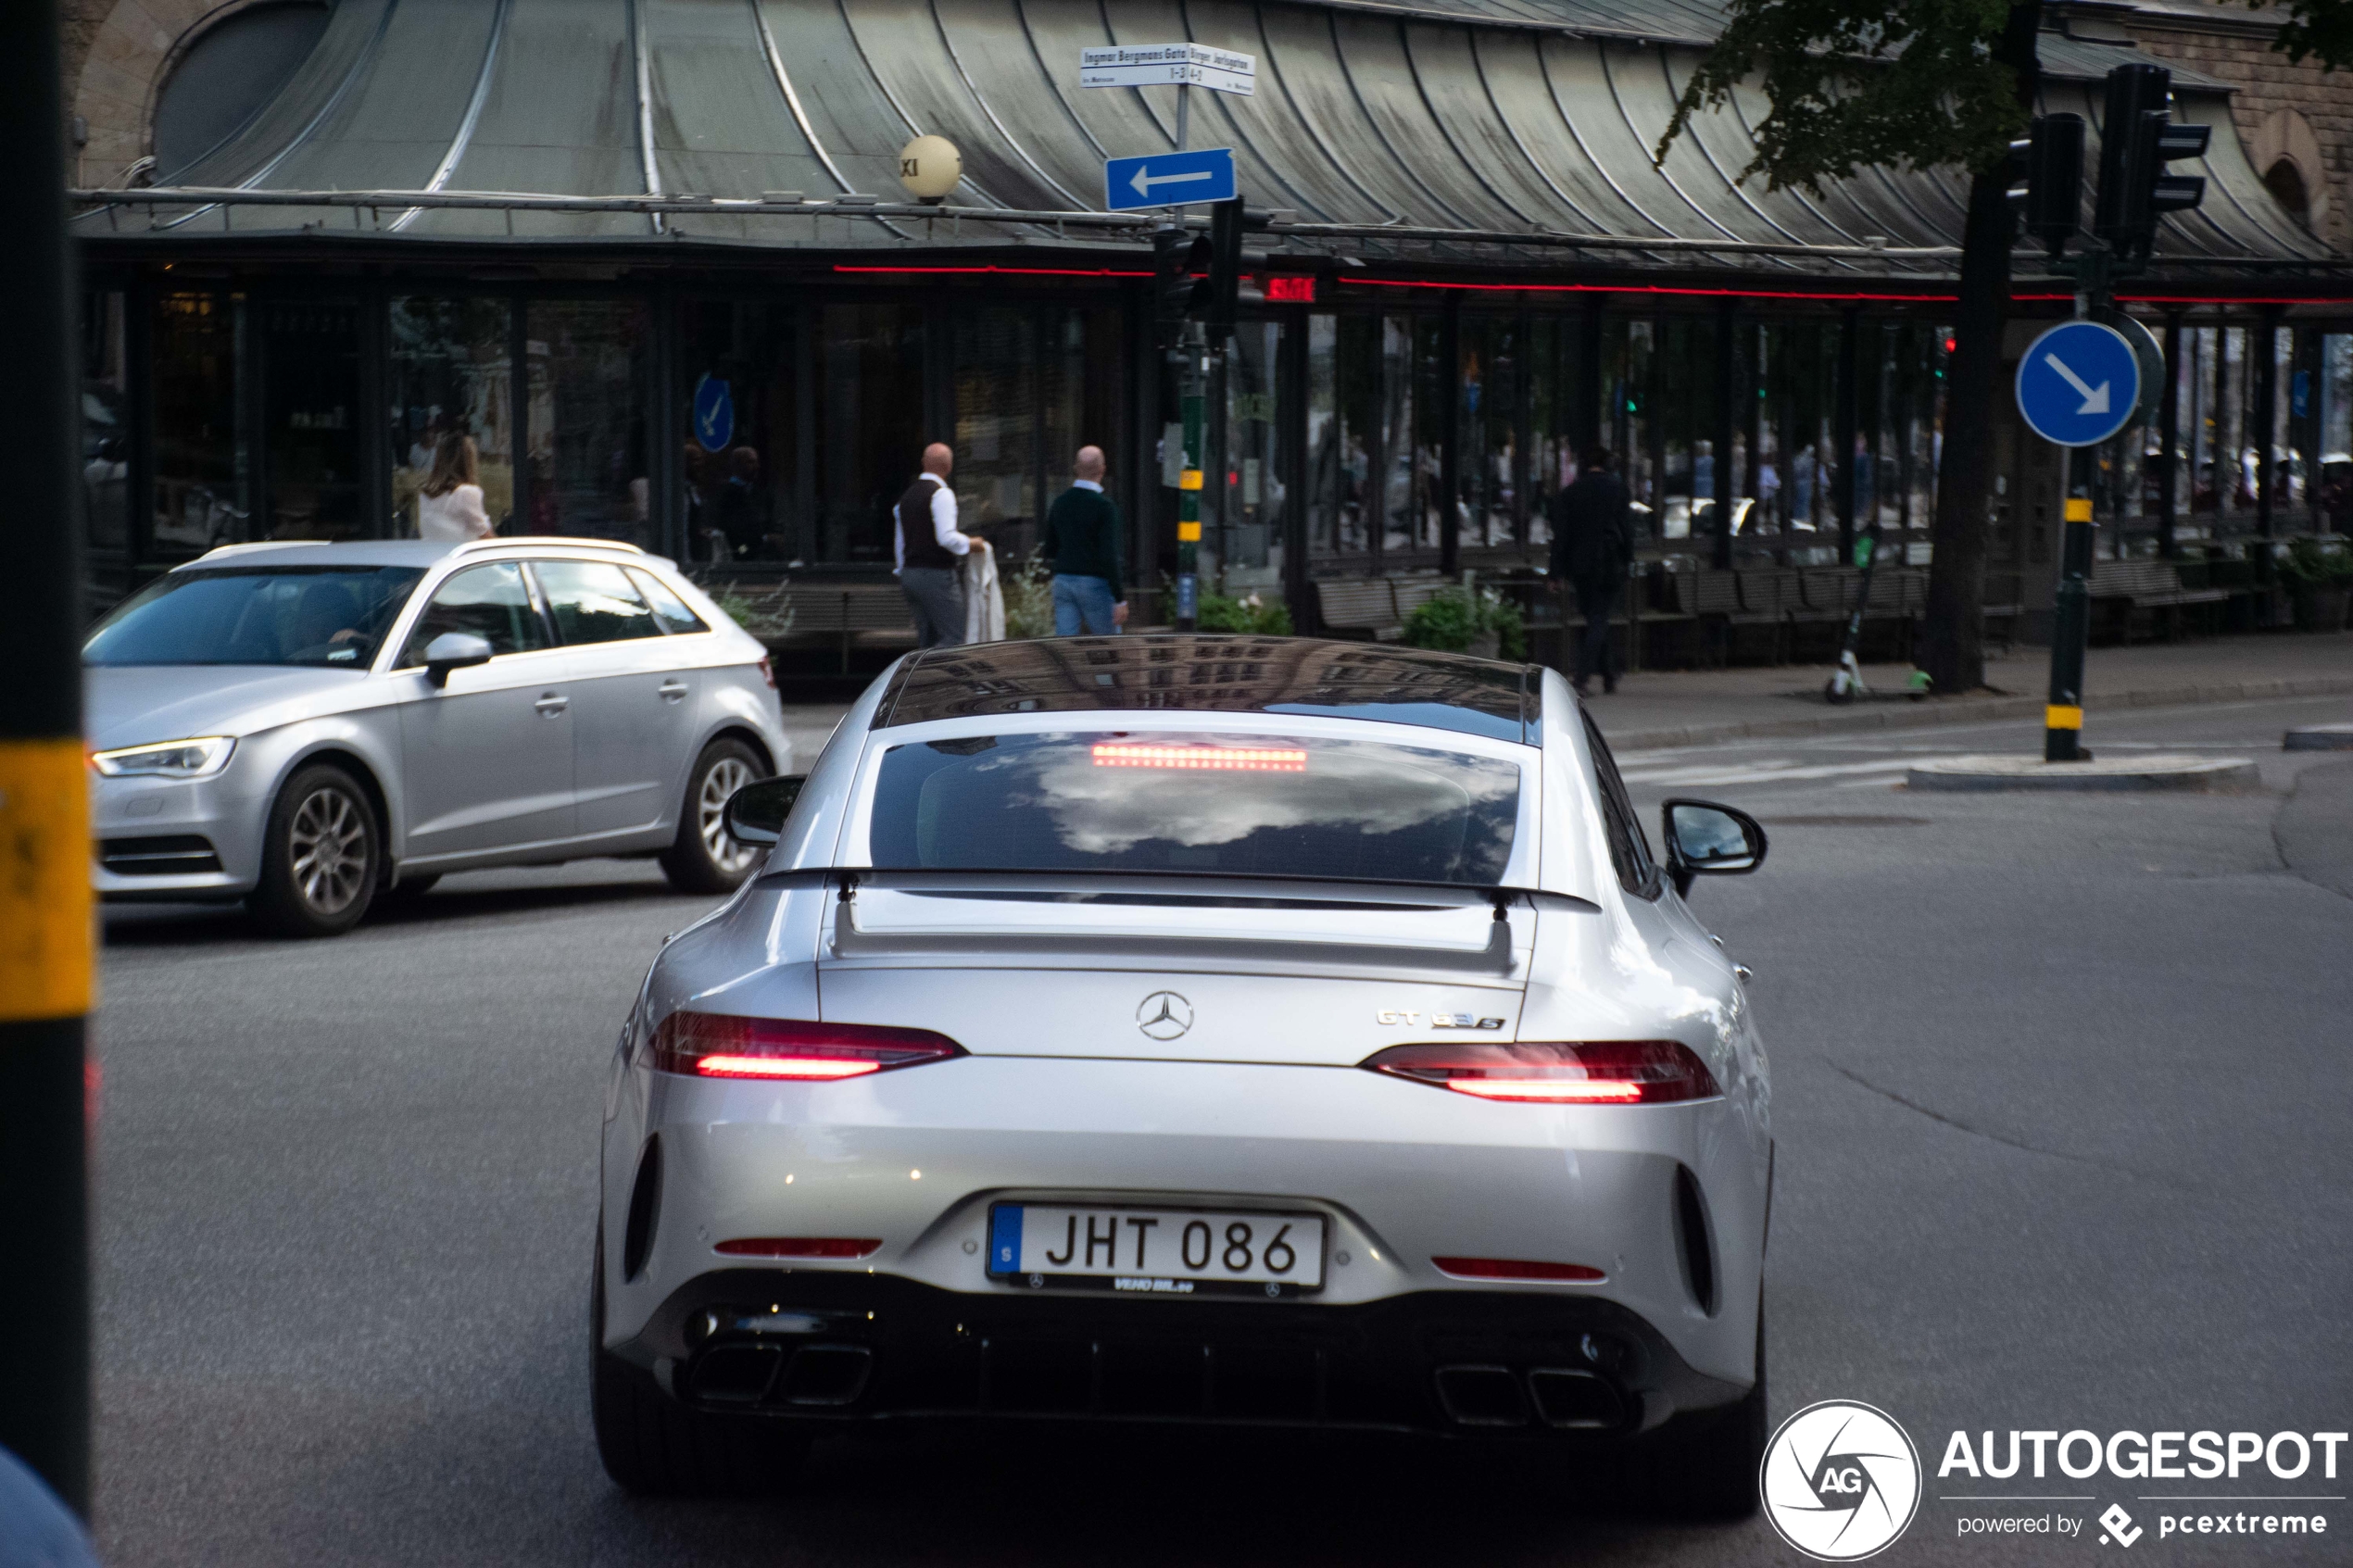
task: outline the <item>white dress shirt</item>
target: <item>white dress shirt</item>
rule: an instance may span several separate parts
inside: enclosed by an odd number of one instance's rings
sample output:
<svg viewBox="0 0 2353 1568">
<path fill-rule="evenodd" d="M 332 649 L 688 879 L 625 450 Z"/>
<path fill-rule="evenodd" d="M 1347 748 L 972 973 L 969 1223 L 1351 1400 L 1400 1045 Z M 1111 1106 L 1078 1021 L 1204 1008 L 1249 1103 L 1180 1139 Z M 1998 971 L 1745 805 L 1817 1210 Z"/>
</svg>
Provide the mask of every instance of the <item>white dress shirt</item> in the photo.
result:
<svg viewBox="0 0 2353 1568">
<path fill-rule="evenodd" d="M 958 557 L 967 555 L 975 541 L 958 530 L 958 507 L 953 491 L 937 475 L 926 473 L 920 477 L 935 485 L 931 500 L 931 513 L 936 540 L 942 548 Z M 905 551 L 904 527 L 897 521 L 894 508 L 894 572 L 903 570 Z"/>
</svg>

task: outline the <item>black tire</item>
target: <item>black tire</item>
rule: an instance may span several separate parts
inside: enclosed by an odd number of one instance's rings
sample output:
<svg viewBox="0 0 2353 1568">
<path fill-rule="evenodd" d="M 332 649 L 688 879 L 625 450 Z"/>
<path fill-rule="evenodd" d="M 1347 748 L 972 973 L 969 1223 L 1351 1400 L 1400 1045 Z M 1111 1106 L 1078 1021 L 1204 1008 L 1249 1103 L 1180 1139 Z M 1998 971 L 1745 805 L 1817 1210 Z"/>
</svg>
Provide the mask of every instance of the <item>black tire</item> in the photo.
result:
<svg viewBox="0 0 2353 1568">
<path fill-rule="evenodd" d="M 1768 1436 L 1766 1348 L 1763 1303 L 1760 1298 L 1756 1331 L 1755 1380 L 1750 1391 L 1733 1405 L 1680 1418 L 1667 1433 L 1651 1461 L 1651 1478 L 1662 1507 L 1684 1518 L 1730 1522 L 1753 1517 L 1761 1507 L 1760 1474 Z"/>
<path fill-rule="evenodd" d="M 727 837 L 718 813 L 736 790 L 766 775 L 765 764 L 746 743 L 724 737 L 705 747 L 691 769 L 681 805 L 677 835 L 671 847 L 661 854 L 659 861 L 671 884 L 682 893 L 722 894 L 732 892 L 752 873 L 761 860 L 761 850 Z"/>
<path fill-rule="evenodd" d="M 690 1410 L 661 1391 L 649 1374 L 604 1350 L 604 1264 L 600 1219 L 591 1299 L 591 1414 L 600 1460 L 609 1476 L 623 1489 L 639 1496 L 763 1496 L 780 1491 L 793 1479 L 808 1449 L 807 1439 L 754 1417 L 724 1417 Z"/>
<path fill-rule="evenodd" d="M 260 879 L 247 904 L 259 924 L 274 935 L 296 939 L 342 935 L 359 922 L 369 909 L 382 872 L 381 834 L 368 794 L 347 771 L 330 763 L 301 768 L 282 789 L 268 817 Z"/>
</svg>

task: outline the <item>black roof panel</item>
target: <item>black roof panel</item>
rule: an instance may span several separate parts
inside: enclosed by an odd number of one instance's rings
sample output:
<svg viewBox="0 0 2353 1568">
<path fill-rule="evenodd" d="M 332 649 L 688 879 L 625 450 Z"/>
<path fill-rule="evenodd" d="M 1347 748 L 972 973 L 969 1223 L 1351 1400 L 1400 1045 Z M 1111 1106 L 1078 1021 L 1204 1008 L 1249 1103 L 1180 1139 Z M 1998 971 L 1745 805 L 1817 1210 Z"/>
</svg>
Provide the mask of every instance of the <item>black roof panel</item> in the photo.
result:
<svg viewBox="0 0 2353 1568">
<path fill-rule="evenodd" d="M 876 713 L 876 729 L 961 717 L 1021 713 L 1151 710 L 1297 714 L 1418 725 L 1526 744 L 1539 744 L 1541 671 L 1532 667 L 1441 652 L 1363 643 L 1223 633 L 1173 633 L 1005 642 L 918 653 L 902 665 Z"/>
</svg>

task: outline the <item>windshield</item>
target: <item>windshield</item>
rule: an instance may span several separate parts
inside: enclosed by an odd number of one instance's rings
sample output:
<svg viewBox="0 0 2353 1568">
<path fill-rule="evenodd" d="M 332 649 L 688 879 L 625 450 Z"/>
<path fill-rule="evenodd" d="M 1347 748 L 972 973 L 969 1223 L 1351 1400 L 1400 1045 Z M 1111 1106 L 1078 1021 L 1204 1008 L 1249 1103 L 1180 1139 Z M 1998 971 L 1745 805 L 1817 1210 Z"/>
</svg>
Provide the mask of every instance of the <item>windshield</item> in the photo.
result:
<svg viewBox="0 0 2353 1568">
<path fill-rule="evenodd" d="M 91 665 L 291 665 L 367 669 L 384 636 L 423 572 L 416 568 L 359 566 L 348 567 L 227 568 L 172 572 L 152 583 L 108 616 L 85 642 L 84 662 Z"/>
<path fill-rule="evenodd" d="M 961 737 L 894 747 L 881 764 L 869 838 L 877 868 L 1176 872 L 1498 884 L 1508 861 L 1516 821 L 1520 769 L 1510 760 L 1376 742 L 1244 734 L 1099 732 Z"/>
</svg>

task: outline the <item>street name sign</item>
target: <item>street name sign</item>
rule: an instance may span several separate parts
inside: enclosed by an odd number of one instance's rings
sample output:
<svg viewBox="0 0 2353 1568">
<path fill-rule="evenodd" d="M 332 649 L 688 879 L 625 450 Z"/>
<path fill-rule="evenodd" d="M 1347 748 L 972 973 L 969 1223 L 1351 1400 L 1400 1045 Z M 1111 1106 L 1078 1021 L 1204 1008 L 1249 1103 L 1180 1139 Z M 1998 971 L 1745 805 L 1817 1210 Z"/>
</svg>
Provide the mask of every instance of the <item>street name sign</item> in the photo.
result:
<svg viewBox="0 0 2353 1568">
<path fill-rule="evenodd" d="M 1235 200 L 1238 189 L 1232 149 L 1212 148 L 1105 160 L 1106 208 L 1116 210 Z"/>
<path fill-rule="evenodd" d="M 1255 56 L 1189 43 L 1154 45 L 1119 45 L 1082 48 L 1080 87 L 1085 88 L 1136 87 L 1164 85 L 1193 86 L 1243 95 L 1254 95 Z"/>
<path fill-rule="evenodd" d="M 2131 344 L 2117 331 L 2099 322 L 2078 320 L 2051 328 L 2034 340 L 2019 364 L 2015 395 L 2021 417 L 2034 433 L 2055 445 L 2074 447 L 2093 445 L 2114 435 L 2133 417 L 2140 395 L 2140 363 Z"/>
</svg>

